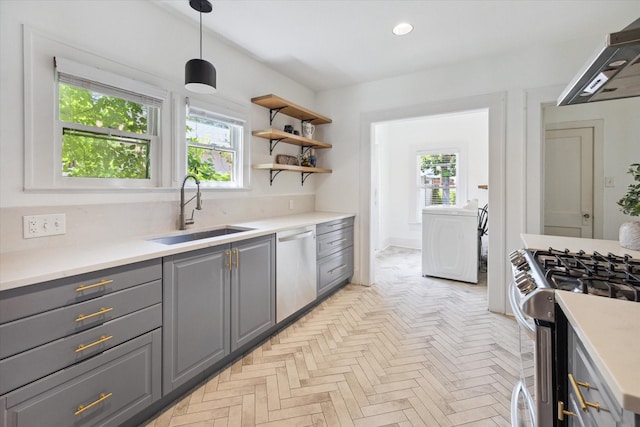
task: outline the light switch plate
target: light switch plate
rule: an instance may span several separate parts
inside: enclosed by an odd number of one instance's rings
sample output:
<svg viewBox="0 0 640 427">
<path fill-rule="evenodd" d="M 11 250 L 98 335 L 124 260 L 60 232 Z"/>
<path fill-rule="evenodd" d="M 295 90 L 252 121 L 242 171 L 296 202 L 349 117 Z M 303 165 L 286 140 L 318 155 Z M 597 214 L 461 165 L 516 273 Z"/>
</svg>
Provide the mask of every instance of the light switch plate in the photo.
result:
<svg viewBox="0 0 640 427">
<path fill-rule="evenodd" d="M 615 178 L 611 176 L 607 176 L 606 178 L 605 176 L 605 187 L 610 188 L 615 187 L 614 179 Z"/>
<path fill-rule="evenodd" d="M 32 238 L 65 234 L 66 232 L 66 214 L 46 214 L 44 215 L 37 215 L 23 216 L 23 236 L 25 239 Z"/>
</svg>

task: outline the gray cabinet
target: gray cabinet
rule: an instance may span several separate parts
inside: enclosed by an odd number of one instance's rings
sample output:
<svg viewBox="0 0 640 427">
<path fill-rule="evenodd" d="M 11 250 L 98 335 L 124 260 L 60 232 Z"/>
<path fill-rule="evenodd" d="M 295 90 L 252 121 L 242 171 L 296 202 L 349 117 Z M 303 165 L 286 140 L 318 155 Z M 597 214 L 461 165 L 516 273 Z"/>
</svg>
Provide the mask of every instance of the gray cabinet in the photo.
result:
<svg viewBox="0 0 640 427">
<path fill-rule="evenodd" d="M 164 259 L 164 300 L 163 385 L 165 394 L 188 381 L 230 353 L 272 327 L 275 323 L 275 238 L 271 235 L 171 256 Z"/>
<path fill-rule="evenodd" d="M 163 370 L 163 389 L 165 394 L 192 378 L 206 368 L 230 353 L 229 336 L 229 270 L 226 266 L 230 263 L 229 246 L 225 245 L 176 255 L 164 258 L 164 269 Z"/>
<path fill-rule="evenodd" d="M 233 351 L 265 332 L 275 325 L 275 239 L 273 235 L 266 238 L 258 238 L 232 244 L 231 305 L 231 350 Z"/>
<path fill-rule="evenodd" d="M 354 217 L 348 218 L 317 224 L 317 276 L 318 296 L 325 294 L 338 286 L 347 282 L 352 277 L 354 269 L 353 254 L 353 242 L 354 238 L 353 229 Z"/>
<path fill-rule="evenodd" d="M 613 397 L 601 374 L 584 347 L 575 331 L 569 323 L 568 328 L 568 376 L 567 380 L 568 399 L 567 410 L 575 415 L 565 416 L 569 426 L 592 427 L 640 427 L 640 415 L 623 410 Z"/>
<path fill-rule="evenodd" d="M 161 374 L 162 272 L 160 260 L 153 260 L 0 292 L 0 339 L 2 346 L 0 353 L 0 425 L 14 427 L 40 425 L 45 420 L 48 425 L 117 425 L 131 417 L 161 397 Z"/>
</svg>

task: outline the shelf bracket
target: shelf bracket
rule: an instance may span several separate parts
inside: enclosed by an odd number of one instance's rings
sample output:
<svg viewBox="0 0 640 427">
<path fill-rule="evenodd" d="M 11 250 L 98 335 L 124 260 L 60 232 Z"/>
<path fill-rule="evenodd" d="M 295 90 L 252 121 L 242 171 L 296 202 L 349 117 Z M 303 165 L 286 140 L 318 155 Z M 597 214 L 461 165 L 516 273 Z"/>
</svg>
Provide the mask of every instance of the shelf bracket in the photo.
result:
<svg viewBox="0 0 640 427">
<path fill-rule="evenodd" d="M 304 186 L 304 184 L 306 180 L 309 176 L 313 174 L 313 172 L 301 172 L 301 186 Z"/>
<path fill-rule="evenodd" d="M 271 187 L 275 178 L 282 170 L 276 170 L 270 169 L 270 185 Z"/>
<path fill-rule="evenodd" d="M 278 108 L 274 108 L 270 109 L 270 126 L 272 126 L 273 120 L 274 120 L 276 115 L 283 109 L 287 107 L 280 107 Z"/>
<path fill-rule="evenodd" d="M 272 154 L 272 153 L 277 144 L 285 138 L 282 138 L 278 139 L 269 139 L 270 143 L 270 148 L 269 152 L 271 156 Z"/>
<path fill-rule="evenodd" d="M 300 146 L 300 154 L 303 156 L 314 147 L 312 146 Z"/>
</svg>

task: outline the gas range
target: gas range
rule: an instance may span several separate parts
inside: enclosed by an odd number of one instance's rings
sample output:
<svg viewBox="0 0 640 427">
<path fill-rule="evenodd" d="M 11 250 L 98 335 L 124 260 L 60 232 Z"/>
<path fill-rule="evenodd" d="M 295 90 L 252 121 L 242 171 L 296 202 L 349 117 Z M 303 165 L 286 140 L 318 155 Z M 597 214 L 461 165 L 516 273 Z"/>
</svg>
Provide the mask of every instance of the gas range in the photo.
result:
<svg viewBox="0 0 640 427">
<path fill-rule="evenodd" d="M 554 318 L 552 306 L 555 299 L 553 293 L 557 290 L 561 290 L 632 301 L 640 302 L 640 259 L 612 254 L 602 254 L 597 252 L 587 253 L 583 251 L 574 252 L 549 248 L 545 250 L 518 250 L 511 253 L 510 258 L 515 285 L 520 291 L 520 304 L 524 312 L 533 318 L 553 322 Z"/>
<path fill-rule="evenodd" d="M 640 302 L 640 258 L 610 254 L 576 252 L 549 248 L 545 250 L 520 249 L 509 254 L 513 277 L 509 290 L 509 298 L 513 313 L 519 326 L 521 361 L 521 376 L 513 391 L 511 405 L 512 425 L 542 427 L 557 425 L 559 401 L 566 402 L 568 390 L 566 385 L 567 371 L 567 319 L 555 303 L 556 292 L 573 292 L 631 301 Z"/>
</svg>

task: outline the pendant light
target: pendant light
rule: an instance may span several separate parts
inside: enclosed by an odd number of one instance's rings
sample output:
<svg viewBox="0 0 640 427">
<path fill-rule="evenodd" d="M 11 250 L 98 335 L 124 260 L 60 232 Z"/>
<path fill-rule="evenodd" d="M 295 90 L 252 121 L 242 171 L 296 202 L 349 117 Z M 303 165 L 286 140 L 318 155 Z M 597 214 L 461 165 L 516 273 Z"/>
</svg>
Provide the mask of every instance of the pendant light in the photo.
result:
<svg viewBox="0 0 640 427">
<path fill-rule="evenodd" d="M 192 59 L 187 62 L 185 68 L 185 88 L 189 91 L 206 94 L 212 94 L 216 92 L 216 68 L 210 63 L 202 58 L 202 13 L 208 13 L 212 11 L 212 4 L 207 0 L 190 0 L 190 6 L 200 13 L 200 59 Z"/>
</svg>

